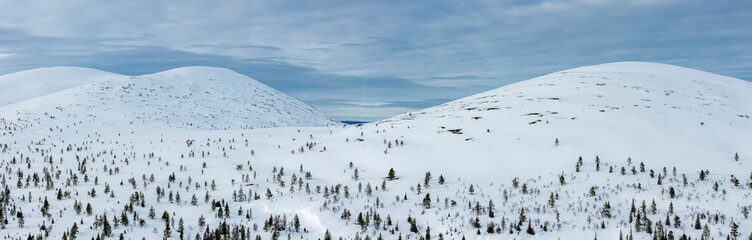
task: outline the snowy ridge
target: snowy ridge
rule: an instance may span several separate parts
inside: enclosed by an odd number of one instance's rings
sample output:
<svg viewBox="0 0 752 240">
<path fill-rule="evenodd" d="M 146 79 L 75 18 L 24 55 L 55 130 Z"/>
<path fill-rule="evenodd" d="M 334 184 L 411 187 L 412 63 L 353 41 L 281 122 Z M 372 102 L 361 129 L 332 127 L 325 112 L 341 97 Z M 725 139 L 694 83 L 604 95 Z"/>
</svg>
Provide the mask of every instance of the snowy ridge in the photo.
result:
<svg viewBox="0 0 752 240">
<path fill-rule="evenodd" d="M 181 128 L 218 129 L 243 129 L 288 126 L 323 126 L 337 123 L 306 103 L 286 95 L 245 76 L 226 69 L 207 67 L 185 67 L 148 75 L 130 77 L 113 75 L 87 84 L 0 108 L 6 118 L 10 115 L 29 115 L 31 119 L 38 118 L 40 113 L 58 121 L 86 122 L 86 124 L 101 124 L 107 126 L 143 125 L 161 127 L 165 125 Z M 68 68 L 48 73 L 34 75 L 35 77 L 62 74 L 66 76 L 83 76 L 95 70 L 75 68 Z M 34 72 L 44 72 L 48 69 L 39 69 Z M 33 78 L 25 80 L 31 82 L 38 79 Z M 95 75 L 87 80 L 100 76 Z"/>
</svg>

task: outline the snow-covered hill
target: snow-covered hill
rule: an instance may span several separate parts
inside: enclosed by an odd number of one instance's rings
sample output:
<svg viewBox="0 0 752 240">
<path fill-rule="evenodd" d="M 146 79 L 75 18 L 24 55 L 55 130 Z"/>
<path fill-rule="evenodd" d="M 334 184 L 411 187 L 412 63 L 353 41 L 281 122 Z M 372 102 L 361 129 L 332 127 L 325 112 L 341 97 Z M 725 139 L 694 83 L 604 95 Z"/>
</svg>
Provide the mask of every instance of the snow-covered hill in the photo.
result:
<svg viewBox="0 0 752 240">
<path fill-rule="evenodd" d="M 626 62 L 576 68 L 535 78 L 437 106 L 372 123 L 345 126 L 337 124 L 313 108 L 229 70 L 210 68 L 183 68 L 150 75 L 109 79 L 0 107 L 0 190 L 0 222 L 0 237 L 12 239 L 49 235 L 49 239 L 113 237 L 128 239 L 197 239 L 268 239 L 277 237 L 295 239 L 360 239 L 420 239 L 430 235 L 434 239 L 626 239 L 709 238 L 723 239 L 735 232 L 744 237 L 752 235 L 752 146 L 752 83 L 713 74 L 664 64 Z"/>
<path fill-rule="evenodd" d="M 664 64 L 639 62 L 621 62 L 570 69 L 520 82 L 423 110 L 407 113 L 363 127 L 368 132 L 383 128 L 386 139 L 404 138 L 417 148 L 432 150 L 408 153 L 394 162 L 402 162 L 439 169 L 455 169 L 459 172 L 476 172 L 478 179 L 490 180 L 511 174 L 539 174 L 534 169 L 559 171 L 572 168 L 574 159 L 580 156 L 592 159 L 596 156 L 616 162 L 626 162 L 627 158 L 664 165 L 674 165 L 697 169 L 736 169 L 734 161 L 728 161 L 737 153 L 746 156 L 752 156 L 752 83 L 711 73 Z M 463 160 L 459 161 L 434 161 L 448 157 Z M 560 143 L 555 145 L 557 137 Z"/>
<path fill-rule="evenodd" d="M 110 79 L 121 78 L 125 76 L 89 68 L 71 67 L 50 67 L 48 68 L 40 68 L 3 75 L 0 76 L 0 92 L 0 106 L 21 102 L 30 99 L 55 93 L 70 88 Z"/>
<path fill-rule="evenodd" d="M 54 119 L 56 125 L 69 125 L 80 124 L 124 128 L 128 124 L 139 130 L 145 125 L 160 128 L 165 126 L 181 128 L 216 129 L 242 129 L 291 126 L 324 126 L 338 123 L 308 104 L 284 94 L 250 78 L 227 69 L 207 67 L 185 67 L 148 75 L 128 77 L 82 68 L 51 68 L 39 69 L 2 76 L 0 79 L 11 81 L 25 88 L 32 88 L 36 85 L 46 85 L 51 82 L 62 82 L 53 88 L 58 92 L 29 99 L 20 103 L 0 107 L 0 111 L 6 120 L 20 119 L 18 124 L 25 128 L 35 123 L 46 124 L 52 120 L 41 120 L 41 118 Z M 55 88 L 82 83 L 83 85 L 63 90 Z M 40 94 L 50 92 L 43 89 L 34 94 Z M 21 90 L 16 86 L 8 91 Z M 66 78 L 80 79 L 75 81 Z"/>
</svg>

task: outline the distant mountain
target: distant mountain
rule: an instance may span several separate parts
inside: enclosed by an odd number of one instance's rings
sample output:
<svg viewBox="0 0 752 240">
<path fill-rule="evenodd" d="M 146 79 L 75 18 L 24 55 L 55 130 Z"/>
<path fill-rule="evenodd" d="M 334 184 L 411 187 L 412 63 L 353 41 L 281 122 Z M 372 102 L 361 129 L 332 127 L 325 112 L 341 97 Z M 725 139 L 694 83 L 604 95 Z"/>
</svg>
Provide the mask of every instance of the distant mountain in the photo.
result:
<svg viewBox="0 0 752 240">
<path fill-rule="evenodd" d="M 361 121 L 339 121 L 346 124 L 360 124 L 367 123 L 369 122 Z"/>
<path fill-rule="evenodd" d="M 27 87 L 19 86 L 7 91 L 15 91 L 14 95 L 27 96 L 28 100 L 0 107 L 1 116 L 7 121 L 17 120 L 15 124 L 21 127 L 28 127 L 35 124 L 58 126 L 76 125 L 74 123 L 120 127 L 131 125 L 137 130 L 142 126 L 208 129 L 243 129 L 292 126 L 322 126 L 339 124 L 310 105 L 271 88 L 255 80 L 227 69 L 208 67 L 185 67 L 148 75 L 136 76 L 122 76 L 91 69 L 63 67 L 38 69 L 1 76 L 2 81 L 31 85 Z M 37 90 L 36 85 L 48 87 Z M 41 121 L 42 118 L 55 119 L 50 121 Z M 61 88 L 76 86 L 68 89 Z"/>
</svg>

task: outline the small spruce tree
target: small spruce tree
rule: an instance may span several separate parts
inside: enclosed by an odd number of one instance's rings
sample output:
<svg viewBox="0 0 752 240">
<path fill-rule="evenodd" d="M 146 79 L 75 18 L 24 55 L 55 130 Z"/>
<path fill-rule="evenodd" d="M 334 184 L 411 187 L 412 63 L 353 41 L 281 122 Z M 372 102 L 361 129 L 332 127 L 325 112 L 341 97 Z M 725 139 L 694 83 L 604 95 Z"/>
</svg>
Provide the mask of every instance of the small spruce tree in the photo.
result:
<svg viewBox="0 0 752 240">
<path fill-rule="evenodd" d="M 394 180 L 395 178 L 395 172 L 393 168 L 390 168 L 389 173 L 388 171 L 387 179 L 390 180 Z"/>
<path fill-rule="evenodd" d="M 528 227 L 526 231 L 529 235 L 535 235 L 535 232 L 533 228 L 532 229 L 532 225 L 531 220 L 528 220 Z"/>
</svg>

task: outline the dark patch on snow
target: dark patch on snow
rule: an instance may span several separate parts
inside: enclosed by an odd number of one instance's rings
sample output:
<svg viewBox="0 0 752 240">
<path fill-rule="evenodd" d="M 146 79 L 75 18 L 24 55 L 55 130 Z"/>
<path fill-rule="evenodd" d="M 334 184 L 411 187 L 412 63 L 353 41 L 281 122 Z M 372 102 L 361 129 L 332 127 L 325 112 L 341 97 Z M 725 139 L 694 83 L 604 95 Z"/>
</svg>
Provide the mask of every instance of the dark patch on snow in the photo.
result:
<svg viewBox="0 0 752 240">
<path fill-rule="evenodd" d="M 451 130 L 446 130 L 454 134 L 463 134 L 462 131 L 462 129 L 449 129 Z"/>
</svg>

